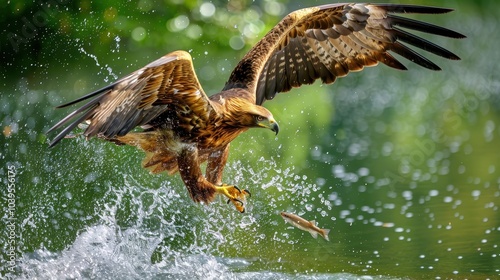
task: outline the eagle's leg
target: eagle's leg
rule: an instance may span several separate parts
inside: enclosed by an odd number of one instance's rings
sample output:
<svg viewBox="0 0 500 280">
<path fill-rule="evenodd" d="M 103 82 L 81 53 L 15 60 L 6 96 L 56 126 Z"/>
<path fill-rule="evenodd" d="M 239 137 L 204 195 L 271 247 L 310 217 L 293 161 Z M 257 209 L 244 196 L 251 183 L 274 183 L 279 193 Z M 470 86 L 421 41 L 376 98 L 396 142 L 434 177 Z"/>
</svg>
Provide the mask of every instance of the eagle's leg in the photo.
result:
<svg viewBox="0 0 500 280">
<path fill-rule="evenodd" d="M 222 184 L 222 176 L 223 172 L 229 153 L 229 144 L 221 149 L 210 153 L 207 161 L 206 176 L 208 181 L 218 186 L 216 188 L 218 193 L 222 194 L 229 198 L 228 203 L 231 202 L 233 203 L 237 210 L 243 213 L 245 210 L 244 206 L 245 198 L 246 194 L 250 195 L 250 191 L 246 190 L 241 191 L 238 187 L 224 184 Z"/>
<path fill-rule="evenodd" d="M 229 148 L 230 144 L 228 144 L 221 149 L 220 149 L 209 154 L 207 161 L 206 173 L 206 177 L 208 181 L 216 185 L 222 185 L 222 179 L 223 171 L 225 167 L 229 153 Z"/>
<path fill-rule="evenodd" d="M 229 198 L 240 212 L 244 212 L 244 204 L 245 192 L 241 192 L 237 187 L 226 185 L 218 186 L 213 183 L 208 181 L 203 175 L 200 168 L 198 155 L 198 151 L 196 147 L 191 146 L 189 147 L 184 147 L 179 153 L 177 159 L 180 175 L 184 182 L 193 201 L 198 202 L 210 203 L 214 198 L 217 193 L 222 194 Z M 216 177 L 220 176 L 214 173 Z"/>
</svg>

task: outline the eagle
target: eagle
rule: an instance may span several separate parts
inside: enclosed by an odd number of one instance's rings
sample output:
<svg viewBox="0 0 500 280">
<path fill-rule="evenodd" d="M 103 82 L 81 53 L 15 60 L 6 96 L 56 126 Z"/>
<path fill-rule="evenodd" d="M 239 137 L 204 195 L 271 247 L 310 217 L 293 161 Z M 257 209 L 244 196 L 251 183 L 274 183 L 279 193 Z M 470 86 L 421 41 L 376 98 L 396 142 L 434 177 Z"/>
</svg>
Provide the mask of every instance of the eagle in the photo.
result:
<svg viewBox="0 0 500 280">
<path fill-rule="evenodd" d="M 48 145 L 52 148 L 81 123 L 85 125 L 83 134 L 86 138 L 97 137 L 117 144 L 134 146 L 144 151 L 146 155 L 142 165 L 153 173 L 165 172 L 172 174 L 179 172 L 192 200 L 198 203 L 210 203 L 219 194 L 224 195 L 241 213 L 245 211 L 246 197 L 250 196 L 250 191 L 222 182 L 223 172 L 229 153 L 230 143 L 240 134 L 251 128 L 266 128 L 278 134 L 279 127 L 271 112 L 262 106 L 265 101 L 273 99 L 277 93 L 288 92 L 293 88 L 312 83 L 319 79 L 325 84 L 330 84 L 352 72 L 361 71 L 364 67 L 376 65 L 380 62 L 392 68 L 403 70 L 408 69 L 390 53 L 396 54 L 430 70 L 441 70 L 436 64 L 414 50 L 412 46 L 451 60 L 460 60 L 458 56 L 438 45 L 409 32 L 412 30 L 452 38 L 466 38 L 461 34 L 443 27 L 397 15 L 403 13 L 430 14 L 444 14 L 453 9 L 413 5 L 344 3 L 325 5 L 301 9 L 288 14 L 258 42 L 248 52 L 236 66 L 220 92 L 209 96 L 204 92 L 195 72 L 190 54 L 182 50 L 171 52 L 107 86 L 56 108 L 66 107 L 87 100 L 85 104 L 68 115 L 47 131 L 61 130 Z M 204 175 L 200 165 L 205 162 L 207 167 Z"/>
</svg>

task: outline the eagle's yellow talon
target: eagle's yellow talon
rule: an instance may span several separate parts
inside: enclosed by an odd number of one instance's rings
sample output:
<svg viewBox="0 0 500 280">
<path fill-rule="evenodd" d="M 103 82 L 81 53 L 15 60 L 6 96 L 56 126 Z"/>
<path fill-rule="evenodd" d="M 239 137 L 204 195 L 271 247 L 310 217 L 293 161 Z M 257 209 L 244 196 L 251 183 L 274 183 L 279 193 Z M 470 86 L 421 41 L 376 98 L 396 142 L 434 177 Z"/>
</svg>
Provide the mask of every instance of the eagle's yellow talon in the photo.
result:
<svg viewBox="0 0 500 280">
<path fill-rule="evenodd" d="M 245 211 L 245 204 L 246 194 L 251 194 L 246 190 L 241 191 L 238 187 L 230 185 L 223 184 L 223 185 L 216 187 L 216 192 L 223 195 L 227 197 L 228 199 L 227 203 L 232 202 L 235 207 L 239 212 L 244 213 Z"/>
<path fill-rule="evenodd" d="M 238 199 L 228 199 L 226 204 L 228 204 L 232 201 L 236 201 L 240 203 L 242 207 L 244 203 L 240 200 Z"/>
<path fill-rule="evenodd" d="M 251 194 L 248 190 L 244 189 L 243 192 L 247 194 L 248 194 L 249 197 L 251 197 Z"/>
</svg>

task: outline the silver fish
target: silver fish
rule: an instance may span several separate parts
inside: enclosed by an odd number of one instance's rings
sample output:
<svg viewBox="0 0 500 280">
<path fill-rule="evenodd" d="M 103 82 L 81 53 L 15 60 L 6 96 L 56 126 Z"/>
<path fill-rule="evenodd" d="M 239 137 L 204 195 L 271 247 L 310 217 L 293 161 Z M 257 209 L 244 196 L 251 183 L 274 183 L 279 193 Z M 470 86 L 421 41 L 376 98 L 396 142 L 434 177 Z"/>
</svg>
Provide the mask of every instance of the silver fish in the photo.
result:
<svg viewBox="0 0 500 280">
<path fill-rule="evenodd" d="M 330 230 L 328 229 L 322 229 L 316 226 L 316 224 L 314 220 L 310 221 L 308 221 L 297 215 L 291 213 L 281 212 L 281 215 L 285 221 L 302 230 L 307 231 L 316 239 L 318 234 L 322 236 L 325 240 L 329 241 L 328 234 Z"/>
</svg>

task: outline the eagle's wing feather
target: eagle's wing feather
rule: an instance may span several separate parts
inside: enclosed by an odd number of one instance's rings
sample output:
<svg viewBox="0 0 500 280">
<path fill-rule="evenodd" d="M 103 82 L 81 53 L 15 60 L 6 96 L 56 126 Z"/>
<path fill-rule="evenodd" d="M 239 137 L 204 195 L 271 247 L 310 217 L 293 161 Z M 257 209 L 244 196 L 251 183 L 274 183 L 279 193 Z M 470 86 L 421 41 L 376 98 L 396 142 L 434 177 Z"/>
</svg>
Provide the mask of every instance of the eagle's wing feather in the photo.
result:
<svg viewBox="0 0 500 280">
<path fill-rule="evenodd" d="M 209 112 L 213 109 L 197 78 L 193 68 L 191 57 L 187 52 L 177 51 L 164 56 L 159 59 L 103 88 L 59 107 L 66 107 L 82 101 L 90 99 L 90 101 L 70 114 L 52 127 L 49 132 L 70 123 L 67 127 L 60 132 L 49 145 L 53 146 L 81 122 L 87 121 L 89 124 L 84 133 L 86 137 L 97 136 L 108 138 L 124 135 L 137 126 L 149 125 L 156 126 L 155 119 L 160 118 L 165 114 L 175 114 L 179 113 L 178 109 L 191 113 L 204 120 L 208 119 Z"/>
<path fill-rule="evenodd" d="M 388 52 L 391 51 L 404 57 L 415 63 L 432 70 L 441 70 L 438 66 L 406 45 L 410 45 L 449 59 L 460 59 L 455 54 L 437 45 L 404 30 L 402 28 L 453 38 L 461 38 L 466 37 L 454 31 L 435 25 L 394 15 L 394 13 L 421 13 L 434 14 L 450 12 L 452 9 L 409 5 L 373 4 L 332 4 L 298 10 L 288 15 L 248 52 L 234 69 L 224 89 L 245 88 L 255 93 L 255 103 L 260 105 L 266 100 L 273 99 L 276 93 L 289 91 L 291 88 L 313 83 L 316 79 L 320 79 L 325 83 L 333 83 L 337 77 L 342 77 L 353 71 L 360 71 L 366 66 L 375 66 L 380 62 L 397 69 L 406 70 L 406 67 Z"/>
</svg>

